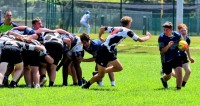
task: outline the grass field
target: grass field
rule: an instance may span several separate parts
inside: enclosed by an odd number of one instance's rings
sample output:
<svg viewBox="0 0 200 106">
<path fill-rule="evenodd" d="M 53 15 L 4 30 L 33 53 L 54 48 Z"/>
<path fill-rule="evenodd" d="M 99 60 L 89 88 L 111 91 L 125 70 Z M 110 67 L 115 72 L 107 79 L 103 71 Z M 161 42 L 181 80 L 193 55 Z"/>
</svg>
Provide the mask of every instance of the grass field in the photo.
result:
<svg viewBox="0 0 200 106">
<path fill-rule="evenodd" d="M 106 75 L 103 81 L 104 85 L 103 87 L 98 86 L 96 83 L 92 85 L 90 89 L 83 89 L 79 86 L 72 86 L 62 87 L 61 84 L 62 83 L 61 76 L 61 71 L 57 72 L 56 86 L 51 88 L 45 87 L 39 89 L 35 89 L 27 88 L 23 87 L 24 83 L 23 78 L 19 83 L 23 86 L 12 89 L 6 88 L 0 89 L 0 106 L 23 106 L 21 105 L 29 106 L 36 105 L 41 106 L 48 105 L 50 106 L 55 105 L 62 106 L 60 105 L 79 106 L 93 106 L 97 105 L 99 106 L 103 105 L 114 106 L 133 106 L 138 105 L 143 106 L 147 105 L 154 106 L 158 105 L 175 106 L 181 105 L 182 106 L 195 106 L 199 105 L 199 99 L 200 95 L 199 86 L 200 82 L 199 77 L 200 73 L 199 68 L 200 61 L 199 52 L 200 37 L 191 37 L 192 41 L 191 46 L 191 51 L 192 57 L 196 59 L 195 63 L 191 64 L 192 73 L 190 78 L 186 86 L 179 91 L 176 90 L 175 78 L 171 78 L 168 83 L 170 88 L 164 90 L 160 80 L 160 72 L 161 66 L 160 61 L 160 57 L 157 44 L 157 36 L 153 36 L 149 41 L 143 43 L 135 42 L 131 39 L 127 39 L 118 46 L 118 58 L 122 63 L 124 67 L 123 71 L 115 73 L 116 84 L 115 88 L 111 86 L 108 76 Z M 92 74 L 91 74 L 94 69 L 94 63 L 81 63 L 83 75 L 87 80 L 91 78 Z M 69 84 L 73 84 L 70 76 L 69 78 Z M 92 38 L 96 38 L 96 35 L 92 35 Z M 86 57 L 90 57 L 90 55 L 86 54 Z"/>
</svg>

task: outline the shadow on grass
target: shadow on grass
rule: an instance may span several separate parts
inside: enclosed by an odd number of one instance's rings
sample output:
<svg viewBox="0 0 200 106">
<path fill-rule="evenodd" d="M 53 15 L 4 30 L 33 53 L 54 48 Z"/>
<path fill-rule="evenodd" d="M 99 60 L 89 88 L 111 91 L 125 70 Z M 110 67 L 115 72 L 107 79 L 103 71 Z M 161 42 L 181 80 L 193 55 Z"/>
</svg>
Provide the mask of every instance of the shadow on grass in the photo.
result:
<svg viewBox="0 0 200 106">
<path fill-rule="evenodd" d="M 141 48 L 143 48 L 141 46 L 137 46 L 135 47 L 123 49 L 118 50 L 119 53 L 124 53 L 129 52 L 135 50 L 136 51 L 136 49 Z M 149 53 L 145 51 L 140 51 L 142 52 L 134 52 L 135 53 L 139 53 L 137 54 L 142 53 Z"/>
<path fill-rule="evenodd" d="M 178 90 L 174 87 L 169 87 L 171 88 L 159 88 L 153 89 L 157 91 L 166 90 L 172 90 L 176 91 Z"/>
<path fill-rule="evenodd" d="M 153 90 L 159 90 L 157 91 L 162 90 L 169 90 L 171 88 L 157 88 Z"/>
<path fill-rule="evenodd" d="M 19 86 L 18 84 L 16 88 L 26 88 L 28 87 L 24 84 L 20 84 Z"/>
<path fill-rule="evenodd" d="M 117 91 L 117 89 L 107 88 L 91 88 L 88 90 L 101 91 Z"/>
</svg>

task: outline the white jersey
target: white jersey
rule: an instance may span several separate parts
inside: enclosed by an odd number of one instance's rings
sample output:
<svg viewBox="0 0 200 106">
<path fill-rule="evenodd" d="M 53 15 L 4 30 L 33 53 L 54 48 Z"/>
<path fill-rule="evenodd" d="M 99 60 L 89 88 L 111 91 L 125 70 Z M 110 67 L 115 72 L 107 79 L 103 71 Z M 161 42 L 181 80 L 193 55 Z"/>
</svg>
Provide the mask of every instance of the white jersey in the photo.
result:
<svg viewBox="0 0 200 106">
<path fill-rule="evenodd" d="M 88 22 L 86 21 L 90 18 L 90 14 L 84 14 L 81 19 L 80 22 Z"/>
<path fill-rule="evenodd" d="M 80 37 L 76 36 L 75 37 L 74 39 L 76 39 L 76 42 L 73 42 L 76 44 L 72 45 L 72 48 L 68 51 L 68 55 L 71 56 L 73 55 L 71 54 L 75 54 L 76 57 L 77 53 L 79 53 L 83 51 L 83 43 L 82 45 Z"/>
<path fill-rule="evenodd" d="M 138 40 L 139 36 L 138 36 L 130 29 L 123 27 L 105 27 L 105 31 L 109 32 L 110 34 L 106 39 L 104 43 L 103 42 L 104 47 L 105 45 L 109 51 L 110 52 L 115 50 L 117 45 L 127 37 L 129 37 L 136 41 Z"/>
<path fill-rule="evenodd" d="M 59 45 L 63 47 L 63 42 L 60 34 L 59 33 L 55 33 L 47 32 L 43 34 L 43 42 L 44 44 L 48 43 L 52 43 L 53 42 L 59 44 L 61 44 Z"/>
</svg>

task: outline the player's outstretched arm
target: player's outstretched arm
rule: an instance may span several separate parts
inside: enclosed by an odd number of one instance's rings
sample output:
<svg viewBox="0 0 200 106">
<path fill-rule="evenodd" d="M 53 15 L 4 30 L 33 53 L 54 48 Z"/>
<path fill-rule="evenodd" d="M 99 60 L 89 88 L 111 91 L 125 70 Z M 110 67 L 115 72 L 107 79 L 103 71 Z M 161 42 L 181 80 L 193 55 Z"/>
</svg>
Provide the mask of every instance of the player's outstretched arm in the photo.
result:
<svg viewBox="0 0 200 106">
<path fill-rule="evenodd" d="M 73 41 L 74 40 L 74 36 L 73 38 L 72 34 L 65 30 L 61 29 L 56 29 L 57 32 L 61 34 L 65 34 L 69 36 L 70 40 Z"/>
<path fill-rule="evenodd" d="M 100 40 L 103 42 L 105 42 L 105 41 L 102 37 L 103 34 L 105 30 L 105 26 L 102 26 L 100 29 L 99 34 L 100 35 L 98 35 Z"/>
<path fill-rule="evenodd" d="M 39 34 L 43 32 L 50 32 L 54 33 L 58 31 L 54 30 L 53 30 L 45 28 L 38 28 L 40 29 L 36 30 L 36 33 Z"/>
<path fill-rule="evenodd" d="M 150 39 L 151 37 L 151 33 L 147 32 L 146 31 L 146 35 L 147 36 L 138 38 L 139 43 L 140 42 L 144 42 Z"/>
<path fill-rule="evenodd" d="M 27 26 L 17 26 L 19 27 L 14 27 L 10 30 L 25 30 L 26 27 L 29 27 Z"/>
</svg>

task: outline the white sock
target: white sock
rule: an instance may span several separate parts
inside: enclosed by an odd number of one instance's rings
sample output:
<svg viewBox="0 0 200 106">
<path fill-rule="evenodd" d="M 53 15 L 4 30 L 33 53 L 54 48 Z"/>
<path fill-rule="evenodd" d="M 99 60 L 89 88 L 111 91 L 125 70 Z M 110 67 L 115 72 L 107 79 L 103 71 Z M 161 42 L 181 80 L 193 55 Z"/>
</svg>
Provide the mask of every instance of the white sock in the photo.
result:
<svg viewBox="0 0 200 106">
<path fill-rule="evenodd" d="M 115 86 L 115 81 L 111 81 L 111 85 L 114 86 Z"/>
<path fill-rule="evenodd" d="M 40 88 L 40 84 L 36 84 L 35 83 L 34 88 Z"/>
<path fill-rule="evenodd" d="M 28 88 L 32 88 L 32 85 L 30 84 L 27 85 Z"/>
<path fill-rule="evenodd" d="M 99 81 L 99 86 L 103 86 L 103 82 L 101 81 Z"/>
</svg>

